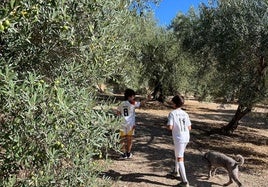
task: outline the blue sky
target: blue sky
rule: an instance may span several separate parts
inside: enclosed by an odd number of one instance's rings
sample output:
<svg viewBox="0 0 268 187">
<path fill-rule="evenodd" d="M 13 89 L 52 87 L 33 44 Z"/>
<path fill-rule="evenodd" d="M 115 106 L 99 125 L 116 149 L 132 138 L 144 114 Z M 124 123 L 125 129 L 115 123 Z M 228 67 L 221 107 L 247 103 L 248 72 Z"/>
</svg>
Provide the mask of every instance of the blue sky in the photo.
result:
<svg viewBox="0 0 268 187">
<path fill-rule="evenodd" d="M 208 0 L 162 0 L 159 6 L 153 8 L 155 13 L 154 13 L 156 18 L 159 22 L 159 25 L 163 26 L 167 25 L 166 26 L 170 24 L 171 20 L 180 12 L 185 13 L 187 13 L 190 7 L 192 6 L 196 9 L 198 9 L 199 4 L 203 2 L 203 3 L 207 4 Z"/>
</svg>

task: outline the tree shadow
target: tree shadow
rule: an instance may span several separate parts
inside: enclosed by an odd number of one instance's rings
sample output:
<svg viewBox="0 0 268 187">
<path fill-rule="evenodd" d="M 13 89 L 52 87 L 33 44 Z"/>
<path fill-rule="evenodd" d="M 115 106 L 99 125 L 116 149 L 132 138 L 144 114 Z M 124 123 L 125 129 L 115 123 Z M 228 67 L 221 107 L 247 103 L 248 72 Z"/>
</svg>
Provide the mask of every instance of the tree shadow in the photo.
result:
<svg viewBox="0 0 268 187">
<path fill-rule="evenodd" d="M 198 109 L 205 113 L 201 114 L 202 113 L 197 114 L 195 113 L 190 111 L 187 113 L 194 115 L 195 117 L 196 118 L 202 120 L 202 119 L 216 121 L 226 122 L 227 123 L 223 125 L 227 125 L 230 122 L 232 118 L 235 114 L 236 110 L 226 109 L 212 109 L 201 107 L 197 108 Z M 263 109 L 263 112 L 252 111 L 241 119 L 240 122 L 240 126 L 242 126 L 254 128 L 267 130 L 268 128 L 268 114 L 267 109 Z"/>
<path fill-rule="evenodd" d="M 143 124 L 139 125 L 136 135 L 136 139 L 148 137 L 146 143 L 139 142 L 139 140 L 136 140 L 134 148 L 135 152 L 146 153 L 144 154 L 146 159 L 151 160 L 147 164 L 153 168 L 161 168 L 162 171 L 170 172 L 174 166 L 174 156 L 172 135 L 171 132 L 166 129 L 166 118 L 162 117 L 145 114 L 137 114 L 137 121 L 143 120 Z M 186 168 L 188 172 L 189 181 L 192 183 L 201 187 L 209 187 L 213 185 L 217 185 L 221 186 L 223 185 L 204 180 L 207 176 L 207 170 L 206 162 L 203 158 L 203 154 L 200 150 L 199 154 L 190 153 L 186 151 L 185 156 L 186 163 L 185 161 Z M 163 144 L 167 146 L 163 147 L 162 146 L 160 150 L 157 144 Z M 192 136 L 193 140 L 198 137 Z M 173 178 L 171 176 L 167 175 L 167 177 Z M 189 147 L 193 148 L 190 143 Z"/>
<path fill-rule="evenodd" d="M 191 142 L 188 144 L 194 149 L 200 150 L 201 152 L 205 152 L 209 150 L 218 151 L 233 157 L 238 154 L 241 154 L 245 159 L 245 164 L 241 167 L 241 171 L 252 173 L 252 169 L 257 170 L 261 168 L 267 169 L 268 167 L 267 154 L 254 149 L 249 147 L 245 147 L 241 142 L 248 144 L 252 144 L 252 147 L 262 146 L 266 146 L 268 143 L 268 137 L 266 136 L 255 133 L 255 135 L 252 131 L 248 131 L 245 127 L 239 127 L 237 131 L 230 135 L 212 134 L 207 133 L 212 129 L 219 124 L 213 126 L 209 123 L 200 122 L 196 121 L 192 121 L 195 125 L 191 133 Z"/>
<path fill-rule="evenodd" d="M 221 186 L 223 185 L 218 183 L 212 182 L 207 180 L 208 174 L 208 164 L 207 160 L 204 159 L 203 154 L 199 152 L 198 154 L 187 151 L 186 150 L 185 157 L 185 164 L 187 176 L 190 183 L 195 184 L 194 186 L 203 187 L 217 186 Z M 226 174 L 226 176 L 226 181 L 228 178 Z"/>
<path fill-rule="evenodd" d="M 240 126 L 247 127 L 249 127 L 253 129 L 255 128 L 257 129 L 268 130 L 268 111 L 267 113 L 263 112 L 252 112 L 242 118 L 240 124 Z"/>
<path fill-rule="evenodd" d="M 119 172 L 112 170 L 108 170 L 110 171 L 100 173 L 99 176 L 101 178 L 107 178 L 107 177 L 111 180 L 116 182 L 117 181 L 122 181 L 136 183 L 144 183 L 147 185 L 155 185 L 166 186 L 175 187 L 179 185 L 172 185 L 161 182 L 156 181 L 152 179 L 153 180 L 147 179 L 149 177 L 165 178 L 174 179 L 178 180 L 175 178 L 169 175 L 159 175 L 152 173 L 133 173 L 123 174 Z M 203 179 L 201 179 L 205 177 L 202 175 L 196 175 L 190 174 L 188 178 L 189 178 L 190 184 L 196 184 L 193 186 L 204 187 L 211 187 L 212 185 L 221 186 L 223 185 L 218 183 L 207 181 L 206 181 Z M 146 177 L 148 177 L 147 178 L 143 178 Z"/>
<path fill-rule="evenodd" d="M 209 150 L 219 151 L 225 154 L 233 156 L 237 154 L 240 154 L 244 156 L 246 160 L 246 166 L 241 168 L 241 171 L 250 172 L 251 169 L 261 167 L 267 168 L 268 164 L 266 160 L 267 154 L 257 151 L 253 149 L 247 149 L 243 146 L 236 146 L 235 142 L 240 142 L 249 143 L 258 146 L 263 146 L 268 145 L 268 137 L 256 133 L 252 133 L 252 130 L 249 130 L 243 127 L 239 127 L 237 131 L 229 136 L 225 135 L 213 134 L 209 134 L 210 131 L 215 128 L 219 128 L 225 124 L 214 124 L 192 120 L 193 128 L 191 132 L 191 142 L 188 144 L 193 148 L 200 151 L 201 154 Z M 154 116 L 146 114 L 138 114 L 137 120 L 143 121 L 143 125 L 140 126 L 137 132 L 137 138 L 145 136 L 150 137 L 145 145 L 141 145 L 137 142 L 136 150 L 142 152 L 146 152 L 148 158 L 152 159 L 151 167 L 155 167 L 160 159 L 162 162 L 162 166 L 173 166 L 173 162 L 168 159 L 166 160 L 160 157 L 172 158 L 174 154 L 172 149 L 173 147 L 167 149 L 161 148 L 162 156 L 156 153 L 160 150 L 153 147 L 147 147 L 151 145 L 151 144 L 160 143 L 166 144 L 172 146 L 172 136 L 170 131 L 166 130 L 165 125 L 167 121 L 165 117 Z M 250 155 L 254 155 L 254 157 L 250 157 Z M 247 166 L 252 165 L 249 167 Z"/>
<path fill-rule="evenodd" d="M 188 148 L 185 154 L 185 164 L 187 175 L 191 184 L 200 187 L 220 186 L 224 185 L 215 183 L 206 180 L 208 170 L 205 159 L 203 160 L 203 153 L 209 150 L 219 151 L 230 156 L 237 154 L 240 154 L 244 156 L 246 165 L 241 167 L 241 171 L 244 172 L 251 173 L 251 170 L 260 168 L 261 167 L 268 168 L 267 154 L 250 149 L 246 149 L 245 147 L 236 145 L 236 142 L 241 143 L 241 142 L 253 144 L 251 146 L 262 146 L 268 144 L 268 137 L 257 134 L 258 130 L 254 135 L 254 129 L 249 130 L 244 126 L 240 126 L 235 133 L 229 136 L 216 134 L 208 134 L 212 129 L 219 128 L 225 125 L 224 122 L 231 118 L 235 111 L 236 110 L 211 110 L 207 109 L 207 112 L 211 112 L 211 114 L 207 113 L 202 115 L 196 114 L 194 120 L 191 119 L 192 123 L 191 140 L 187 147 L 195 151 L 190 153 Z M 101 174 L 110 177 L 115 181 L 118 180 L 139 183 L 143 182 L 153 185 L 172 186 L 160 182 L 144 178 L 145 176 L 173 178 L 167 173 L 171 171 L 174 165 L 174 156 L 172 136 L 171 132 L 166 129 L 167 117 L 163 117 L 146 113 L 137 112 L 136 119 L 138 123 L 135 136 L 133 148 L 134 155 L 135 157 L 135 153 L 141 153 L 146 160 L 144 164 L 152 169 L 151 173 L 146 172 L 142 173 L 138 172 L 134 172 L 125 174 L 112 170 L 110 170 Z M 199 121 L 199 119 L 209 119 L 215 121 L 215 123 Z M 154 173 L 154 171 L 166 172 L 168 175 L 159 175 Z M 228 175 L 226 172 L 226 182 L 228 179 Z M 224 123 L 218 123 L 219 120 Z M 189 114 L 193 114 L 190 110 Z M 250 157 L 250 155 L 254 155 L 254 157 Z"/>
<path fill-rule="evenodd" d="M 143 178 L 143 177 L 147 176 L 160 177 L 167 177 L 164 175 L 159 175 L 152 173 L 134 173 L 122 174 L 119 172 L 112 170 L 110 170 L 106 172 L 102 172 L 100 175 L 100 177 L 109 177 L 111 180 L 116 181 L 121 180 L 119 181 L 124 181 L 136 183 L 143 183 L 155 185 L 168 186 L 172 186 L 174 185 L 170 185 L 163 183 L 151 180 Z"/>
<path fill-rule="evenodd" d="M 172 162 L 170 158 L 174 157 L 172 137 L 171 132 L 167 130 L 165 126 L 166 122 L 165 118 L 157 116 L 150 116 L 143 114 L 137 114 L 137 121 L 143 121 L 143 124 L 140 124 L 137 128 L 134 145 L 134 153 L 137 152 L 145 153 L 145 158 L 150 161 L 149 166 L 153 168 L 159 168 L 162 170 L 170 171 L 170 166 Z M 144 141 L 144 137 L 147 137 L 145 144 L 138 140 L 143 139 Z M 159 146 L 163 144 L 165 146 Z"/>
</svg>

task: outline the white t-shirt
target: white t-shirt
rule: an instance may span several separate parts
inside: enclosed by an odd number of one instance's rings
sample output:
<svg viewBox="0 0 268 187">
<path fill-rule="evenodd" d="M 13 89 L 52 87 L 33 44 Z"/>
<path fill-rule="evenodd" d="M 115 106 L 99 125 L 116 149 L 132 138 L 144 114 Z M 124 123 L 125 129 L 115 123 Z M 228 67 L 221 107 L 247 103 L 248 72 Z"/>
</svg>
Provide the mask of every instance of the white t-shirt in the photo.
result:
<svg viewBox="0 0 268 187">
<path fill-rule="evenodd" d="M 190 138 L 189 128 L 187 127 L 191 126 L 191 122 L 190 121 L 189 116 L 186 112 L 179 108 L 169 113 L 167 126 L 168 125 L 173 125 L 172 134 L 174 142 L 186 143 L 189 142 Z"/>
<path fill-rule="evenodd" d="M 123 116 L 125 120 L 124 124 L 121 125 L 125 126 L 129 126 L 133 127 L 135 124 L 135 108 L 141 107 L 140 106 L 140 102 L 136 102 L 136 100 L 134 104 L 132 104 L 128 101 L 123 101 L 118 108 L 119 112 L 120 111 L 122 118 Z"/>
</svg>

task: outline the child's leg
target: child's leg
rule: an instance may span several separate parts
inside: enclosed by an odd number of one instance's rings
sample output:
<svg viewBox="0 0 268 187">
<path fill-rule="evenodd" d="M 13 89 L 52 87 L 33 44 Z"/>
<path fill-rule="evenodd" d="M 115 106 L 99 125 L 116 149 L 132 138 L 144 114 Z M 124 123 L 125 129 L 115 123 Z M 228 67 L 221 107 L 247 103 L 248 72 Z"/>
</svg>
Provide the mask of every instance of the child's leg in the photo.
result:
<svg viewBox="0 0 268 187">
<path fill-rule="evenodd" d="M 188 182 L 186 175 L 186 173 L 183 159 L 184 158 L 178 157 L 179 171 L 181 177 L 183 182 Z"/>
<path fill-rule="evenodd" d="M 131 135 L 127 135 L 126 138 L 126 149 L 127 153 L 130 153 L 132 148 L 133 142 L 132 144 L 133 138 L 133 136 Z"/>
<path fill-rule="evenodd" d="M 179 164 L 175 155 L 175 173 L 179 173 Z"/>
<path fill-rule="evenodd" d="M 127 139 L 125 134 L 124 136 L 120 136 L 120 137 L 121 150 L 124 154 L 127 150 L 127 140 L 126 142 Z"/>
<path fill-rule="evenodd" d="M 179 172 L 183 182 L 188 182 L 186 175 L 186 173 L 184 163 L 184 153 L 187 143 L 178 143 L 176 148 L 177 150 L 177 160 L 179 167 Z"/>
<path fill-rule="evenodd" d="M 130 153 L 132 148 L 133 142 L 132 144 L 133 138 L 133 136 L 135 132 L 135 130 L 132 126 L 131 128 L 128 132 L 126 136 L 126 145 L 127 143 L 126 148 L 127 153 Z"/>
<path fill-rule="evenodd" d="M 177 155 L 176 150 L 175 148 L 174 153 L 174 159 L 175 157 L 174 162 L 174 167 L 172 171 L 172 174 L 178 176 L 179 176 L 179 165 L 177 160 L 177 156 L 175 155 Z"/>
<path fill-rule="evenodd" d="M 120 138 L 121 150 L 124 154 L 127 150 L 127 146 L 126 148 L 127 145 L 127 142 L 125 130 L 123 129 L 121 129 L 120 132 Z"/>
</svg>

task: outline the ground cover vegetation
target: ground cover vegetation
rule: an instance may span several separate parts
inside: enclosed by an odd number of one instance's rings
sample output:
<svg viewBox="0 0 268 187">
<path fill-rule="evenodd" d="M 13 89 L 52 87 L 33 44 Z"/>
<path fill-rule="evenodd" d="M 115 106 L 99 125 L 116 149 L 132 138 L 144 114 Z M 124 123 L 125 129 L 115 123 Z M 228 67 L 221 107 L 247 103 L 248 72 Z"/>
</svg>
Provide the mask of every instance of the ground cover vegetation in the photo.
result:
<svg viewBox="0 0 268 187">
<path fill-rule="evenodd" d="M 102 0 L 48 0 L 3 0 L 0 4 L 0 169 L 0 186 L 79 186 L 100 185 L 97 175 L 102 170 L 98 158 L 104 158 L 110 149 L 118 150 L 118 137 L 116 132 L 119 127 L 120 120 L 109 109 L 113 102 L 99 97 L 99 92 L 120 93 L 127 87 L 137 90 L 139 94 L 153 95 L 155 100 L 176 93 L 194 95 L 202 100 L 223 98 L 227 100 L 238 101 L 239 106 L 233 119 L 221 132 L 229 133 L 236 129 L 239 120 L 257 104 L 267 104 L 267 45 L 268 39 L 267 0 L 260 0 L 252 2 L 248 0 L 232 1 L 214 1 L 209 5 L 200 6 L 198 13 L 191 9 L 187 15 L 177 14 L 169 28 L 158 27 L 150 8 L 150 3 L 159 3 L 158 1 L 142 0 L 133 1 L 117 0 L 110 1 Z"/>
</svg>

